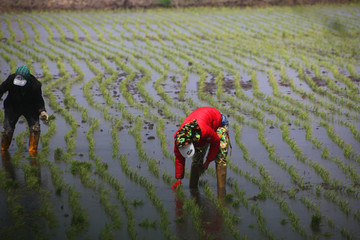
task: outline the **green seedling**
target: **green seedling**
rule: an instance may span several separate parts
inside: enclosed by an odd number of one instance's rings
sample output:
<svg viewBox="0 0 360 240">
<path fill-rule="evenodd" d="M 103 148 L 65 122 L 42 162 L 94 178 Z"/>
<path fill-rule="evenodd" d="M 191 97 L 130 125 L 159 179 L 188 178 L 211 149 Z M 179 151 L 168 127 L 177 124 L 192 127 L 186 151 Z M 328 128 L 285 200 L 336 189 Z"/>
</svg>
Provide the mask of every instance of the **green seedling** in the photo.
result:
<svg viewBox="0 0 360 240">
<path fill-rule="evenodd" d="M 54 151 L 54 159 L 57 161 L 61 160 L 63 158 L 65 153 L 63 149 L 58 147 L 58 149 L 57 147 Z"/>
<path fill-rule="evenodd" d="M 283 218 L 280 222 L 281 225 L 286 225 L 288 223 L 288 219 L 287 218 Z"/>
<path fill-rule="evenodd" d="M 184 216 L 183 215 L 178 217 L 175 219 L 175 222 L 179 224 L 184 223 L 185 219 L 184 221 Z"/>
<path fill-rule="evenodd" d="M 237 208 L 239 208 L 241 202 L 240 199 L 235 199 L 232 204 L 232 207 Z"/>
<path fill-rule="evenodd" d="M 229 202 L 233 202 L 234 195 L 232 194 L 227 194 L 224 199 L 225 199 L 225 201 Z"/>
<path fill-rule="evenodd" d="M 132 203 L 132 204 L 134 207 L 141 206 L 144 204 L 143 200 L 138 200 L 134 199 Z"/>
<path fill-rule="evenodd" d="M 317 215 L 312 215 L 311 220 L 310 226 L 313 231 L 318 231 L 320 230 L 320 226 L 322 218 L 321 216 Z"/>
<path fill-rule="evenodd" d="M 146 218 L 147 219 L 143 220 L 140 224 L 139 222 L 139 226 L 147 228 L 151 228 L 156 229 L 157 225 L 156 220 L 152 221 L 151 221 Z"/>
</svg>

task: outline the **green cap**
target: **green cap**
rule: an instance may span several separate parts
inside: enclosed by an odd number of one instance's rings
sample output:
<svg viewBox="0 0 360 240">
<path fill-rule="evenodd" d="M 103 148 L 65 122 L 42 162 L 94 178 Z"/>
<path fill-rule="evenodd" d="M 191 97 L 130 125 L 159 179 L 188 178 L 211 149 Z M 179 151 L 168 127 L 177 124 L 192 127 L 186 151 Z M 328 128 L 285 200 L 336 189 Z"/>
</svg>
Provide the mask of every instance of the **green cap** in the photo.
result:
<svg viewBox="0 0 360 240">
<path fill-rule="evenodd" d="M 31 75 L 30 76 L 30 71 L 28 67 L 24 65 L 19 67 L 16 70 L 16 74 L 23 76 L 26 80 L 29 80 Z"/>
</svg>

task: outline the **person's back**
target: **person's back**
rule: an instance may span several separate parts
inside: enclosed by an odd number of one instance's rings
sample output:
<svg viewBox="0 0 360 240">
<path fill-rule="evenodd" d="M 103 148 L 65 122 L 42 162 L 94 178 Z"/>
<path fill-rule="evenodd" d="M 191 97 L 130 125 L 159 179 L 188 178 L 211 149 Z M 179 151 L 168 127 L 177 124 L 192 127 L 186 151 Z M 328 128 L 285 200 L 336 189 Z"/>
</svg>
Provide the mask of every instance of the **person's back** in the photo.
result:
<svg viewBox="0 0 360 240">
<path fill-rule="evenodd" d="M 32 75 L 29 76 L 27 83 L 23 86 L 15 85 L 14 81 L 17 75 L 16 73 L 10 75 L 4 83 L 0 85 L 0 90 L 1 96 L 4 92 L 8 91 L 8 95 L 4 101 L 4 108 L 12 108 L 14 111 L 23 115 L 23 114 L 31 112 L 37 112 L 39 113 L 45 110 L 44 103 L 42 96 L 41 87 L 41 83 Z"/>
<path fill-rule="evenodd" d="M 190 114 L 187 116 L 182 125 L 179 129 L 185 125 L 187 123 L 195 119 L 197 119 L 197 123 L 198 123 L 200 127 L 204 125 L 206 125 L 213 129 L 215 131 L 220 125 L 221 127 L 221 114 L 217 109 L 210 107 L 202 107 L 195 110 Z"/>
</svg>

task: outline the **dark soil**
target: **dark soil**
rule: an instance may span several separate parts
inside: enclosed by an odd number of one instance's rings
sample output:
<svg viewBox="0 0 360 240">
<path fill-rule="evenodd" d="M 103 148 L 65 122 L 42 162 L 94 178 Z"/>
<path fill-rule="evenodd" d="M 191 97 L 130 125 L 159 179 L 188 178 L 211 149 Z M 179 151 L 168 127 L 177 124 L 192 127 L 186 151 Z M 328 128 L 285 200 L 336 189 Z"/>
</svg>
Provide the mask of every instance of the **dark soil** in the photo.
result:
<svg viewBox="0 0 360 240">
<path fill-rule="evenodd" d="M 328 86 L 327 85 L 326 81 L 320 78 L 314 77 L 312 79 L 316 84 L 316 85 L 320 87 L 324 86 Z"/>
<path fill-rule="evenodd" d="M 354 82 L 360 82 L 360 78 L 352 77 L 354 76 L 349 76 L 350 79 Z"/>
</svg>

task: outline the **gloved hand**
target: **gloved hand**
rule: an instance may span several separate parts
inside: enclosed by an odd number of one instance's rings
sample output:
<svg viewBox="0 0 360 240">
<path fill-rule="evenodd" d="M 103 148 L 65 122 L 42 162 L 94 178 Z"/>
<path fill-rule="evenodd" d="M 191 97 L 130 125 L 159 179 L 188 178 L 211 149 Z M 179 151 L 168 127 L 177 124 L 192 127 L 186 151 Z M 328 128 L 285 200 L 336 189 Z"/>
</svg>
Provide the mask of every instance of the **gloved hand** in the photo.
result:
<svg viewBox="0 0 360 240">
<path fill-rule="evenodd" d="M 172 189 L 175 190 L 180 186 L 181 186 L 181 180 L 180 179 L 176 179 L 178 180 L 173 184 Z"/>
<path fill-rule="evenodd" d="M 42 111 L 40 114 L 40 119 L 46 123 L 49 121 L 49 116 L 46 111 Z"/>
</svg>

